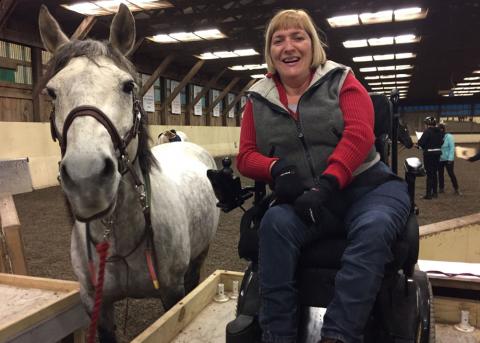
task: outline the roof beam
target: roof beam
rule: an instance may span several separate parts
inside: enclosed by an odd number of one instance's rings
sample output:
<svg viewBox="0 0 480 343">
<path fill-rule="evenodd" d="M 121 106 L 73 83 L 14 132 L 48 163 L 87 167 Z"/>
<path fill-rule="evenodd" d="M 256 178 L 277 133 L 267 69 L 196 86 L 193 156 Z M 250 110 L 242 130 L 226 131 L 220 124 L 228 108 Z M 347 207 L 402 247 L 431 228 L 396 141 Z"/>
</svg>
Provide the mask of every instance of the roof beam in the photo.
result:
<svg viewBox="0 0 480 343">
<path fill-rule="evenodd" d="M 3 29 L 10 15 L 13 11 L 15 7 L 18 2 L 18 0 L 3 0 L 1 1 L 0 2 L 0 32 Z"/>
<path fill-rule="evenodd" d="M 235 78 L 230 81 L 230 82 L 223 90 L 215 100 L 213 100 L 212 104 L 209 106 L 206 112 L 207 115 L 211 112 L 216 105 L 220 102 L 233 87 L 240 79 L 239 77 L 235 77 Z"/>
<path fill-rule="evenodd" d="M 172 61 L 174 57 L 174 55 L 168 55 L 160 64 L 155 70 L 145 83 L 144 83 L 142 88 L 139 93 L 139 97 L 143 97 L 151 86 L 153 85 L 155 81 L 164 71 Z"/>
<path fill-rule="evenodd" d="M 233 103 L 228 104 L 224 110 L 222 114 L 224 116 L 228 115 L 227 114 L 236 104 L 241 98 L 246 91 L 247 90 L 258 80 L 255 79 L 251 79 L 242 89 L 236 96 L 232 102 Z"/>
<path fill-rule="evenodd" d="M 161 110 L 159 111 L 163 112 L 173 100 L 193 77 L 203 65 L 206 62 L 203 60 L 199 60 L 191 69 L 188 73 L 183 79 L 171 93 L 169 97 L 166 100 L 161 106 Z"/>
<path fill-rule="evenodd" d="M 131 51 L 125 56 L 128 58 L 129 58 L 134 55 L 137 50 L 138 50 L 145 40 L 145 37 L 142 37 L 138 39 L 135 44 Z"/>
<path fill-rule="evenodd" d="M 198 103 L 203 96 L 205 96 L 212 87 L 220 78 L 225 72 L 228 69 L 224 68 L 213 78 L 209 80 L 207 84 L 203 87 L 201 92 L 196 96 L 186 110 L 191 111 L 194 107 L 197 102 Z"/>
<path fill-rule="evenodd" d="M 95 16 L 88 16 L 83 19 L 83 20 L 79 25 L 73 34 L 72 33 L 71 39 L 75 39 L 80 40 L 84 39 L 88 34 L 96 22 L 97 20 Z"/>
</svg>

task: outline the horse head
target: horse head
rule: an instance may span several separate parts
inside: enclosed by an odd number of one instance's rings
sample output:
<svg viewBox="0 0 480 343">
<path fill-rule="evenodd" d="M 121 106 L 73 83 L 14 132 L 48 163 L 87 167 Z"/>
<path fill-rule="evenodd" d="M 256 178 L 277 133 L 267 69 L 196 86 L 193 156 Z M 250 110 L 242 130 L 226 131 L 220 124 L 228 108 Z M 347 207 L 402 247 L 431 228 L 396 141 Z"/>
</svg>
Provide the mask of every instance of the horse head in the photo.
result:
<svg viewBox="0 0 480 343">
<path fill-rule="evenodd" d="M 76 218 L 85 221 L 111 214 L 115 206 L 119 184 L 129 162 L 137 157 L 141 165 L 148 167 L 149 160 L 153 160 L 148 149 L 148 138 L 143 124 L 145 119 L 140 104 L 136 99 L 137 79 L 134 67 L 125 57 L 133 47 L 135 38 L 135 25 L 133 16 L 127 6 L 121 4 L 111 24 L 109 41 L 103 42 L 92 40 L 79 41 L 70 39 L 64 34 L 59 25 L 46 8 L 42 5 L 39 16 L 39 30 L 44 45 L 53 55 L 46 74 L 48 81 L 46 88 L 52 100 L 53 108 L 50 120 L 53 138 L 59 140 L 62 153 L 62 159 L 59 165 L 59 179 Z"/>
<path fill-rule="evenodd" d="M 407 126 L 401 123 L 399 123 L 398 128 L 398 141 L 408 149 L 412 148 L 413 146 L 413 142 L 412 140 L 409 132 Z"/>
</svg>

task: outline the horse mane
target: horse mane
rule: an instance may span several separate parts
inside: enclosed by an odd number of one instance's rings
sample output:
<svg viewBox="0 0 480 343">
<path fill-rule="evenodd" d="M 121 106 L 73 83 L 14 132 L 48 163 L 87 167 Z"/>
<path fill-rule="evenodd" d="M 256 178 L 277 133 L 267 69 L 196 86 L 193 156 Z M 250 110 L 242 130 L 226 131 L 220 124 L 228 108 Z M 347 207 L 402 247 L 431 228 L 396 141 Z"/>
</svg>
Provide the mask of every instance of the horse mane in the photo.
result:
<svg viewBox="0 0 480 343">
<path fill-rule="evenodd" d="M 91 62 L 97 64 L 94 58 L 100 56 L 104 56 L 112 60 L 116 66 L 130 74 L 133 78 L 136 84 L 139 84 L 139 77 L 133 64 L 107 41 L 100 41 L 88 39 L 86 40 L 78 40 L 74 39 L 63 45 L 57 49 L 48 63 L 46 72 L 43 81 L 48 81 L 67 65 L 74 58 L 83 56 L 88 58 Z M 146 126 L 148 125 L 146 113 L 142 113 L 142 119 L 139 131 L 139 136 L 138 157 L 141 169 L 145 172 L 149 172 L 153 166 L 158 165 L 149 147 L 148 143 L 150 138 Z"/>
</svg>

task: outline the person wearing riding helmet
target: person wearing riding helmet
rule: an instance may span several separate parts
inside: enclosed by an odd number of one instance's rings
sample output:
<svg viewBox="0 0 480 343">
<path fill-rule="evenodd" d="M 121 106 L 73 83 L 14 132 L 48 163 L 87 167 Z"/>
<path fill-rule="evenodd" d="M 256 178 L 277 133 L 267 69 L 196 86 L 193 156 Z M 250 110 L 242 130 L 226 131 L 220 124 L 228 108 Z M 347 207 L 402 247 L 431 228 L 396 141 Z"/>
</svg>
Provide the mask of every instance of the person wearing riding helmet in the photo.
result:
<svg viewBox="0 0 480 343">
<path fill-rule="evenodd" d="M 314 24 L 309 15 L 304 10 L 282 10 L 271 19 L 265 33 L 265 56 L 269 73 L 249 89 L 242 122 L 237 168 L 245 177 L 272 183 L 277 203 L 266 211 L 259 228 L 259 278 L 261 303 L 259 317 L 263 342 L 288 343 L 297 341 L 297 308 L 298 294 L 295 277 L 296 269 L 302 247 L 322 236 L 325 223 L 321 221 L 334 202 L 341 202 L 341 211 L 337 213 L 344 224 L 348 243 L 342 259 L 342 266 L 336 275 L 334 296 L 326 311 L 319 342 L 363 343 L 363 332 L 382 282 L 385 265 L 393 260 L 391 245 L 402 231 L 409 215 L 410 203 L 406 183 L 400 179 L 380 160 L 374 146 L 374 112 L 370 96 L 348 67 L 328 60 Z"/>
<path fill-rule="evenodd" d="M 436 119 L 432 116 L 428 116 L 423 120 L 427 128 L 423 133 L 418 142 L 418 146 L 422 148 L 424 163 L 426 171 L 426 195 L 422 198 L 427 200 L 438 197 L 438 172 L 441 153 L 441 149 L 443 142 L 443 135 L 439 128 L 436 125 Z"/>
<path fill-rule="evenodd" d="M 446 132 L 446 128 L 445 124 L 441 123 L 438 126 L 443 135 L 443 143 L 441 147 L 441 154 L 440 158 L 438 174 L 439 188 L 439 193 L 444 193 L 444 170 L 446 169 L 451 181 L 452 185 L 454 189 L 454 194 L 461 195 L 459 188 L 457 179 L 454 170 L 455 146 L 454 136 L 450 133 Z"/>
</svg>

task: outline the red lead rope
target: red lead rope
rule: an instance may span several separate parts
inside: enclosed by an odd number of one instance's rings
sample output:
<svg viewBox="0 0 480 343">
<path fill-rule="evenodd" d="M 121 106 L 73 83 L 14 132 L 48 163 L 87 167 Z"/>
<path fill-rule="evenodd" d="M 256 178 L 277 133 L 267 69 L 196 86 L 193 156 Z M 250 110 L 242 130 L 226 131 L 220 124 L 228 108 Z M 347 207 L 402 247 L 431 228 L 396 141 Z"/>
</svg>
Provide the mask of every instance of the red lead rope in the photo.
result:
<svg viewBox="0 0 480 343">
<path fill-rule="evenodd" d="M 95 343 L 96 333 L 97 324 L 100 312 L 102 299 L 104 279 L 104 275 L 107 255 L 108 254 L 109 244 L 107 240 L 106 240 L 96 245 L 96 249 L 100 260 L 99 264 L 98 277 L 95 287 L 95 299 L 94 306 L 92 314 L 88 337 L 88 343 Z"/>
</svg>

